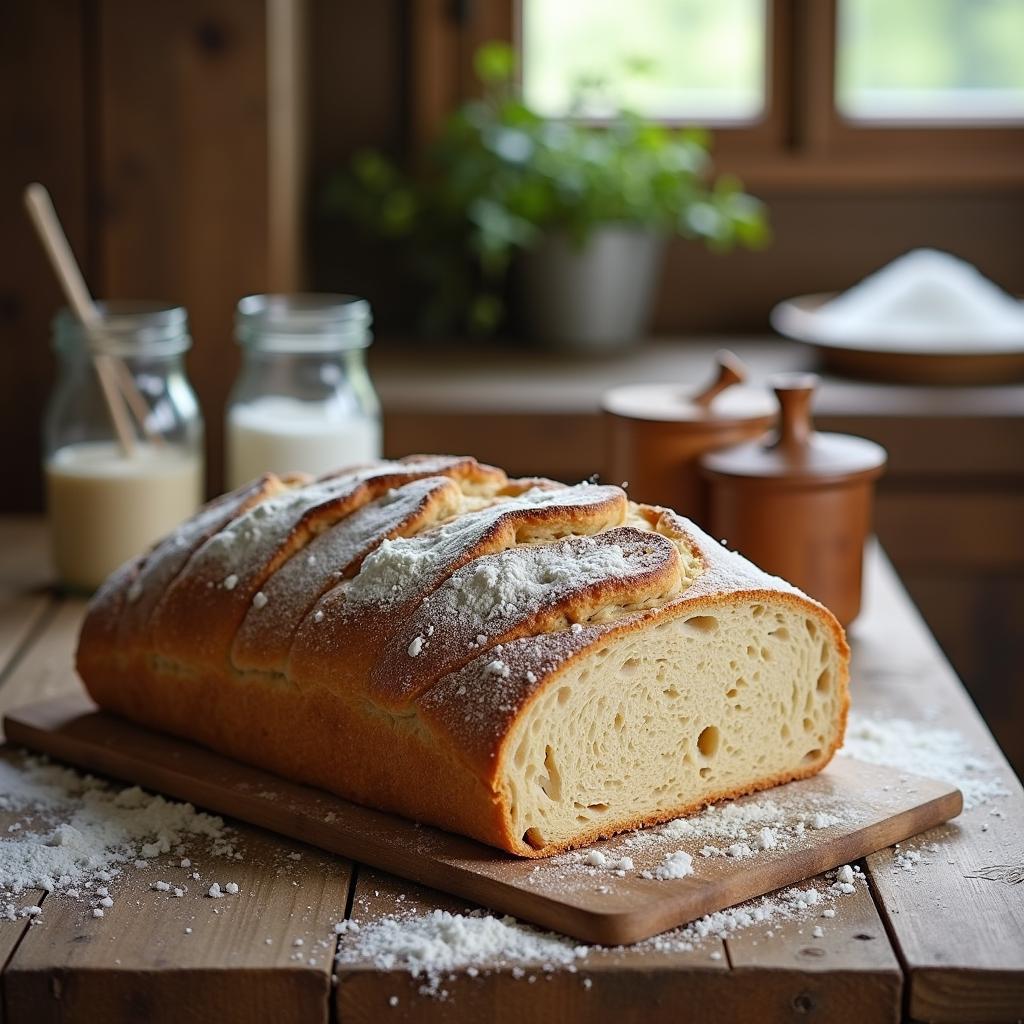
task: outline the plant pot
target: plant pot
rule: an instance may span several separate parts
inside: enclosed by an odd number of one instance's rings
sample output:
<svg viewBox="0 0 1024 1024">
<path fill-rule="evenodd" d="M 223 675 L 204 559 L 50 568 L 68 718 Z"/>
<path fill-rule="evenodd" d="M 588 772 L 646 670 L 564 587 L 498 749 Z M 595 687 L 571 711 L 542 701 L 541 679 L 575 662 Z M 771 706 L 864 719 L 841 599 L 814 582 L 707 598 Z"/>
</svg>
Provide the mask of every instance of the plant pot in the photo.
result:
<svg viewBox="0 0 1024 1024">
<path fill-rule="evenodd" d="M 570 351 L 609 352 L 634 344 L 647 334 L 654 292 L 662 262 L 665 238 L 648 230 L 631 226 L 607 226 L 593 231 L 581 248 L 564 234 L 551 234 L 538 246 L 523 255 L 520 267 L 520 295 L 523 317 L 530 336 L 544 345 Z"/>
</svg>

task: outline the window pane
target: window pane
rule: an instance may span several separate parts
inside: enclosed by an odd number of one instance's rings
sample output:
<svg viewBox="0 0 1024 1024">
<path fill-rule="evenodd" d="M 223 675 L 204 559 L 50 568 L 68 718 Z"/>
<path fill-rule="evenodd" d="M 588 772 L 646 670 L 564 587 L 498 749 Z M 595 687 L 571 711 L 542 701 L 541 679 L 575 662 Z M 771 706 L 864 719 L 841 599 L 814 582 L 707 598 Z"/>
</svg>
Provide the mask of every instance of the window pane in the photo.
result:
<svg viewBox="0 0 1024 1024">
<path fill-rule="evenodd" d="M 765 0 L 583 0 L 522 0 L 523 85 L 526 101 L 547 116 L 563 116 L 570 112 L 580 82 L 600 79 L 609 100 L 648 116 L 691 121 L 753 120 L 764 110 L 766 32 Z M 607 112 L 593 99 L 580 113 L 595 117 Z"/>
<path fill-rule="evenodd" d="M 837 100 L 840 111 L 852 119 L 928 120 L 1017 119 L 1024 117 L 1024 0 L 839 0 Z"/>
</svg>

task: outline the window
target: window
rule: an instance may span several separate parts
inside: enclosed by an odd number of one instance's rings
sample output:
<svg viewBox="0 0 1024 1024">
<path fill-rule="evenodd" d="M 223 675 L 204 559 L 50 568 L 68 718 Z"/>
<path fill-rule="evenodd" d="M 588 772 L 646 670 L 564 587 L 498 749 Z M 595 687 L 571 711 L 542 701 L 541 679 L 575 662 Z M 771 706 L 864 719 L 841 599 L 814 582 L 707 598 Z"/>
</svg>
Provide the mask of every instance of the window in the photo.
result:
<svg viewBox="0 0 1024 1024">
<path fill-rule="evenodd" d="M 503 38 L 518 43 L 526 101 L 550 116 L 566 116 L 580 81 L 601 79 L 607 104 L 616 101 L 640 113 L 673 122 L 713 125 L 716 157 L 720 167 L 736 172 L 753 189 L 1019 188 L 1024 182 L 1024 0 L 492 0 L 458 4 L 438 1 L 411 5 L 410 40 L 413 50 L 412 127 L 417 146 L 430 139 L 445 115 L 476 89 L 471 56 L 484 41 Z M 595 90 L 582 116 L 601 118 L 600 90 Z"/>
<path fill-rule="evenodd" d="M 650 117 L 697 122 L 753 121 L 764 112 L 766 85 L 766 0 L 633 0 L 627 5 L 618 0 L 523 0 L 521 12 L 522 76 L 524 96 L 531 105 L 546 115 L 558 117 L 574 112 L 599 118 L 603 112 L 600 96 L 603 91 L 610 100 Z M 574 105 L 581 85 L 599 86 L 587 94 L 583 108 Z"/>
<path fill-rule="evenodd" d="M 838 111 L 851 120 L 965 123 L 978 120 L 1024 119 L 1024 1 L 1014 0 L 839 0 L 836 87 Z"/>
</svg>

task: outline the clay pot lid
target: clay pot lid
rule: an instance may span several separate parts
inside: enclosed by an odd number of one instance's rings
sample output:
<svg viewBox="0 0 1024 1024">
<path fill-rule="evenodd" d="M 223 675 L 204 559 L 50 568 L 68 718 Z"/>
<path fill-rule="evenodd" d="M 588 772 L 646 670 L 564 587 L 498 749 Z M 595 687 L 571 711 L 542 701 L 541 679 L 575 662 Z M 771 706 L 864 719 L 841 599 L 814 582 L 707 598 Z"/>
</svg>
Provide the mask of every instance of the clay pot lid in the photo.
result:
<svg viewBox="0 0 1024 1024">
<path fill-rule="evenodd" d="M 780 409 L 779 430 L 766 440 L 744 444 L 706 455 L 700 462 L 706 476 L 722 476 L 769 480 L 775 485 L 839 484 L 862 477 L 873 478 L 880 474 L 887 460 L 886 450 L 870 440 L 854 436 L 819 432 L 814 429 L 811 413 L 811 404 L 819 379 L 816 375 L 805 373 L 778 374 L 769 381 L 777 397 Z"/>
<path fill-rule="evenodd" d="M 747 374 L 746 367 L 733 353 L 723 349 L 715 355 L 717 367 L 715 380 L 694 395 L 674 384 L 644 384 L 619 386 L 604 393 L 601 405 L 605 411 L 624 418 L 665 422 L 687 423 L 709 429 L 733 426 L 739 422 L 775 419 L 776 410 L 770 395 L 762 388 L 741 385 Z"/>
</svg>

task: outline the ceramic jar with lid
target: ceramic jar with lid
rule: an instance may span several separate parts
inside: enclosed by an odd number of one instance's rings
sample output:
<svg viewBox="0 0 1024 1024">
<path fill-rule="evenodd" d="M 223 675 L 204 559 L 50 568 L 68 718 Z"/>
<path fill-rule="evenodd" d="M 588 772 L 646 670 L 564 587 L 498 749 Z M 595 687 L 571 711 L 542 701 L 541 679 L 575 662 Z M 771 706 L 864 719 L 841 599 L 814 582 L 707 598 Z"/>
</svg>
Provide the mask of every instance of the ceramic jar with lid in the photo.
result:
<svg viewBox="0 0 1024 1024">
<path fill-rule="evenodd" d="M 816 432 L 811 419 L 811 405 L 818 378 L 810 374 L 782 374 L 771 380 L 780 408 L 779 431 L 766 441 L 750 443 L 704 456 L 700 464 L 708 486 L 709 526 L 714 535 L 767 571 L 788 580 L 828 607 L 845 626 L 855 619 L 860 609 L 863 548 L 870 529 L 875 481 L 883 471 L 887 456 L 882 446 L 860 437 Z"/>
<path fill-rule="evenodd" d="M 731 353 L 723 350 L 715 356 L 719 368 L 712 384 L 693 394 L 677 384 L 650 384 L 621 386 L 607 391 L 602 401 L 605 424 L 605 478 L 611 482 L 628 481 L 631 496 L 640 501 L 669 506 L 697 522 L 704 523 L 706 512 L 703 486 L 698 467 L 699 458 L 706 453 L 761 437 L 776 421 L 776 405 L 766 390 L 742 384 L 746 374 L 743 364 Z"/>
</svg>

